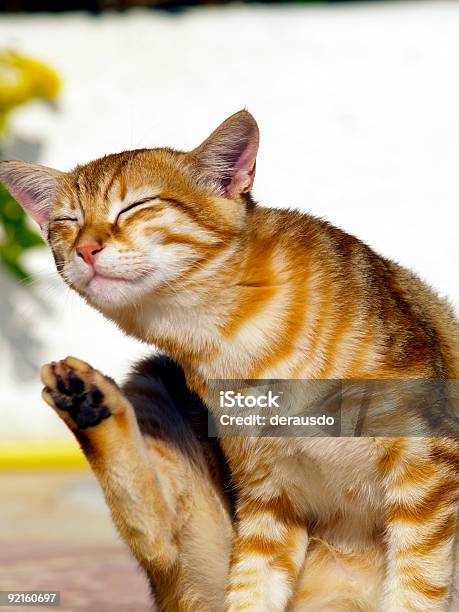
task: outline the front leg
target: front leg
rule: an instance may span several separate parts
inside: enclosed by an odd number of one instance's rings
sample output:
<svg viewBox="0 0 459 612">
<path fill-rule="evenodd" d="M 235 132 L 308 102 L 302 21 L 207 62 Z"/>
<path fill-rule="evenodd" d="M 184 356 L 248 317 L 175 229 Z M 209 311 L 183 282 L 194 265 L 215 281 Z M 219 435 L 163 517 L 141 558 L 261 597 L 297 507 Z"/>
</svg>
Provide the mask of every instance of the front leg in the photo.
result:
<svg viewBox="0 0 459 612">
<path fill-rule="evenodd" d="M 237 535 L 234 541 L 229 583 L 227 589 L 226 612 L 283 612 L 287 607 L 290 598 L 294 591 L 296 580 L 305 558 L 308 540 L 306 524 L 295 515 L 286 496 L 278 496 L 265 500 L 250 498 L 240 500 L 237 510 Z"/>
<path fill-rule="evenodd" d="M 177 556 L 177 530 L 180 524 L 176 516 L 176 506 L 167 501 L 137 425 L 135 414 L 131 405 L 114 382 L 101 374 L 86 363 L 71 357 L 64 360 L 46 365 L 42 368 L 43 397 L 56 411 L 75 435 L 101 485 L 115 523 L 119 531 L 150 578 L 159 579 L 173 571 Z"/>
<path fill-rule="evenodd" d="M 70 428 L 79 442 L 101 486 L 118 530 L 145 571 L 155 594 L 157 606 L 162 612 L 222 612 L 227 579 L 232 533 L 231 512 L 221 493 L 220 485 L 207 467 L 209 457 L 197 442 L 191 455 L 189 445 L 181 445 L 168 436 L 161 424 L 163 410 L 181 411 L 187 408 L 187 396 L 180 397 L 181 404 L 176 406 L 168 390 L 173 384 L 182 385 L 180 375 L 173 377 L 161 358 L 151 360 L 150 364 L 141 364 L 123 393 L 113 381 L 78 359 L 68 358 L 63 361 L 46 365 L 42 368 L 43 396 Z M 139 410 L 145 432 L 142 436 L 137 417 Z M 190 427 L 188 435 L 195 435 Z"/>
<path fill-rule="evenodd" d="M 443 612 L 450 610 L 451 585 L 454 567 L 459 561 L 454 554 L 458 505 L 459 482 L 457 471 L 458 458 L 456 446 L 446 440 L 420 439 L 400 439 L 392 442 L 381 462 L 385 478 L 387 502 L 387 566 L 384 596 L 380 608 L 381 612 Z"/>
</svg>

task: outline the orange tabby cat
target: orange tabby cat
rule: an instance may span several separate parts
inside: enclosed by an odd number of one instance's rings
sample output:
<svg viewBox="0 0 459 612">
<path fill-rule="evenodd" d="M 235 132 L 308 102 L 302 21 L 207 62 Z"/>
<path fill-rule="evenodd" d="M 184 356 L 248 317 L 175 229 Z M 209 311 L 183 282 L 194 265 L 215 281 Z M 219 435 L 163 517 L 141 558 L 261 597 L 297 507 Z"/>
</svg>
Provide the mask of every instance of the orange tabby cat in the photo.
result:
<svg viewBox="0 0 459 612">
<path fill-rule="evenodd" d="M 127 333 L 160 347 L 183 368 L 188 386 L 207 401 L 209 379 L 459 379 L 459 325 L 448 305 L 409 271 L 381 257 L 357 239 L 316 218 L 293 211 L 261 208 L 250 197 L 259 138 L 257 123 L 247 111 L 231 116 L 198 147 L 187 154 L 168 149 L 137 150 L 108 156 L 66 173 L 18 162 L 3 162 L 0 178 L 40 225 L 53 251 L 58 271 L 69 285 Z M 231 537 L 230 515 L 208 463 L 192 462 L 172 444 L 154 436 L 142 441 L 132 405 L 113 383 L 76 359 L 44 367 L 45 399 L 56 408 L 75 433 L 102 484 L 116 524 L 159 590 L 164 609 L 278 612 L 288 609 L 333 610 L 442 611 L 459 608 L 453 599 L 459 482 L 457 439 L 441 437 L 308 438 L 224 437 L 220 441 L 231 471 L 236 494 L 235 536 Z M 209 556 L 199 559 L 199 529 L 200 524 L 211 530 Z M 233 539 L 225 602 L 221 597 L 230 540 Z M 218 406 L 211 403 L 208 408 L 218 416 Z M 221 538 L 222 552 L 215 552 Z"/>
</svg>

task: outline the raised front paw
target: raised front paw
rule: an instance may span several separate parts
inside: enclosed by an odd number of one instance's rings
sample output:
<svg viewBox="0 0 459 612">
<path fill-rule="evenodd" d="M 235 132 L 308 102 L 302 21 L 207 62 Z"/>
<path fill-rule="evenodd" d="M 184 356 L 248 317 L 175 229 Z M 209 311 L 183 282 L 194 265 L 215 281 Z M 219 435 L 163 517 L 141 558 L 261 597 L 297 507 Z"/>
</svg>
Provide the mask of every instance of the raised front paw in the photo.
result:
<svg viewBox="0 0 459 612">
<path fill-rule="evenodd" d="M 85 429 L 96 426 L 116 412 L 122 403 L 122 397 L 115 383 L 109 378 L 104 376 L 85 362 L 72 357 L 68 357 L 64 360 L 44 365 L 41 371 L 42 382 L 45 386 L 42 393 L 43 399 L 54 408 L 67 424 L 73 429 Z"/>
</svg>

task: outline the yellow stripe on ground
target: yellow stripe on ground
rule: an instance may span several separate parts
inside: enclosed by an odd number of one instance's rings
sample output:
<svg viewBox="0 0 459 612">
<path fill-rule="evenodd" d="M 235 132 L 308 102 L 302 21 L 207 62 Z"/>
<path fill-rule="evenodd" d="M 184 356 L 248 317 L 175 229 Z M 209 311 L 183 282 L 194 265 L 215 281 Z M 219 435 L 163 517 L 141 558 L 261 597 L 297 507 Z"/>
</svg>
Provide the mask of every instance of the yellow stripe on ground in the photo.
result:
<svg viewBox="0 0 459 612">
<path fill-rule="evenodd" d="M 88 467 L 87 462 L 77 443 L 71 440 L 67 441 L 50 440 L 48 441 L 0 441 L 0 469 L 22 469 L 45 468 L 83 468 Z"/>
</svg>

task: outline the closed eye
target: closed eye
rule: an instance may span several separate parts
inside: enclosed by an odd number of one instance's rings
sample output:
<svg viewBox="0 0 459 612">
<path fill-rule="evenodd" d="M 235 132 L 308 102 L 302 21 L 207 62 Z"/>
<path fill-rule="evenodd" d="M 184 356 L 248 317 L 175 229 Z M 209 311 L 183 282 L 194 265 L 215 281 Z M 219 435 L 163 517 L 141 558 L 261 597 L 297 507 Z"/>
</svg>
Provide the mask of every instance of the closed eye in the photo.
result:
<svg viewBox="0 0 459 612">
<path fill-rule="evenodd" d="M 61 218 L 56 218 L 52 221 L 57 222 L 63 222 L 68 221 L 77 222 L 78 220 L 77 218 L 71 217 L 59 217 Z"/>
<path fill-rule="evenodd" d="M 158 196 L 150 196 L 132 203 L 118 213 L 117 219 L 122 215 L 135 208 L 153 201 L 158 199 Z"/>
</svg>

